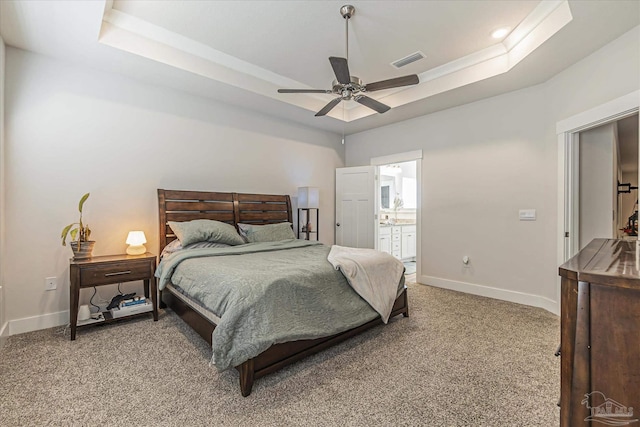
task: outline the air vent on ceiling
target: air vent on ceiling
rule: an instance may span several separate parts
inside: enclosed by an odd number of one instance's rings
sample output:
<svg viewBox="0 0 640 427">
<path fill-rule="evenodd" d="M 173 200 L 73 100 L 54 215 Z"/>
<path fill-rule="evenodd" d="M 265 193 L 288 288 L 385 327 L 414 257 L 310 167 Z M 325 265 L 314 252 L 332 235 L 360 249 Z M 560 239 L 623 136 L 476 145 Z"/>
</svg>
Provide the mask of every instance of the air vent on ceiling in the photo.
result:
<svg viewBox="0 0 640 427">
<path fill-rule="evenodd" d="M 426 57 L 426 56 L 423 52 L 418 51 L 398 60 L 395 61 L 391 63 L 392 66 L 399 69 L 400 68 L 417 61 L 422 59 Z"/>
</svg>

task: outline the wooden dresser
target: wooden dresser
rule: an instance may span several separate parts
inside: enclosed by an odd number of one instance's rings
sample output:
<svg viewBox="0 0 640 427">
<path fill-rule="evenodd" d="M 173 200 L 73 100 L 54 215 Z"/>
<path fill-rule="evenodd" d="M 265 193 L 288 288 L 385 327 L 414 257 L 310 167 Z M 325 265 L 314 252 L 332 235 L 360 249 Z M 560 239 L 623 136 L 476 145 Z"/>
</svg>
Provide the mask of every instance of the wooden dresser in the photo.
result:
<svg viewBox="0 0 640 427">
<path fill-rule="evenodd" d="M 594 239 L 590 244 L 559 268 L 561 279 L 561 401 L 560 426 L 640 425 L 640 340 L 640 254 L 635 241 L 604 239 Z"/>
</svg>

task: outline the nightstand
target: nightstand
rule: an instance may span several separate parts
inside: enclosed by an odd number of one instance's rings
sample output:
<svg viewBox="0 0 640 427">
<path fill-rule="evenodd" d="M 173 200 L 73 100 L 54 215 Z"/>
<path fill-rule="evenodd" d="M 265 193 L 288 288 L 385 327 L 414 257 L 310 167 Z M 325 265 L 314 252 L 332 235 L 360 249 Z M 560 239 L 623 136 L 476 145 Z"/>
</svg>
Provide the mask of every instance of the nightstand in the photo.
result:
<svg viewBox="0 0 640 427">
<path fill-rule="evenodd" d="M 149 253 L 141 255 L 120 255 L 98 256 L 83 260 L 70 260 L 70 312 L 71 340 L 75 340 L 78 326 L 77 322 L 79 297 L 80 289 L 111 284 L 141 280 L 144 284 L 144 293 L 146 298 L 151 297 L 154 322 L 158 320 L 157 297 L 157 283 L 154 275 L 156 266 L 156 255 Z M 141 313 L 114 319 L 108 311 L 103 313 L 105 320 L 98 323 L 94 323 L 90 325 L 109 323 L 144 315 L 148 313 Z"/>
</svg>

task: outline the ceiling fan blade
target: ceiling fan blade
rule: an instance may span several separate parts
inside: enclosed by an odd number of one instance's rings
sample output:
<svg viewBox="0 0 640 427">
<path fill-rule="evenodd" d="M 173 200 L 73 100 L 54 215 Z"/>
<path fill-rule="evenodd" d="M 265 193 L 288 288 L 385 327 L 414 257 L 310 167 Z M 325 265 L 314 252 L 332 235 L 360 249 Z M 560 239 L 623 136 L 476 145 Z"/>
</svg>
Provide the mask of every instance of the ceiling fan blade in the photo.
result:
<svg viewBox="0 0 640 427">
<path fill-rule="evenodd" d="M 368 92 L 386 89 L 406 86 L 418 84 L 419 80 L 418 76 L 414 74 L 396 78 L 380 81 L 364 85 Z"/>
<path fill-rule="evenodd" d="M 350 74 L 348 66 L 347 59 L 338 57 L 328 57 L 338 82 L 342 84 L 350 84 L 351 80 Z"/>
<path fill-rule="evenodd" d="M 324 116 L 336 106 L 342 99 L 341 97 L 337 97 L 328 103 L 328 104 L 315 114 L 316 117 L 323 116 Z"/>
<path fill-rule="evenodd" d="M 355 101 L 359 103 L 380 113 L 384 113 L 388 111 L 391 107 L 376 100 L 369 97 L 362 95 L 354 97 Z"/>
<path fill-rule="evenodd" d="M 332 90 L 309 89 L 308 89 L 278 89 L 278 93 L 324 93 L 329 94 L 333 93 Z"/>
</svg>

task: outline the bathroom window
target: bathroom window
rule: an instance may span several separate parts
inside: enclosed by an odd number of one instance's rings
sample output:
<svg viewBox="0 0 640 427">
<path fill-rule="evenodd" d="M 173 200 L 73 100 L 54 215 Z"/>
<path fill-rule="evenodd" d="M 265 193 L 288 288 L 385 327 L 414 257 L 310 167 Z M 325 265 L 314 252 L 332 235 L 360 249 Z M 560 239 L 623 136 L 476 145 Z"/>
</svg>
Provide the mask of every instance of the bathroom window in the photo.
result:
<svg viewBox="0 0 640 427">
<path fill-rule="evenodd" d="M 386 186 L 381 186 L 381 207 L 385 209 L 389 209 L 390 207 L 390 199 L 389 201 L 390 188 L 387 184 Z"/>
</svg>

